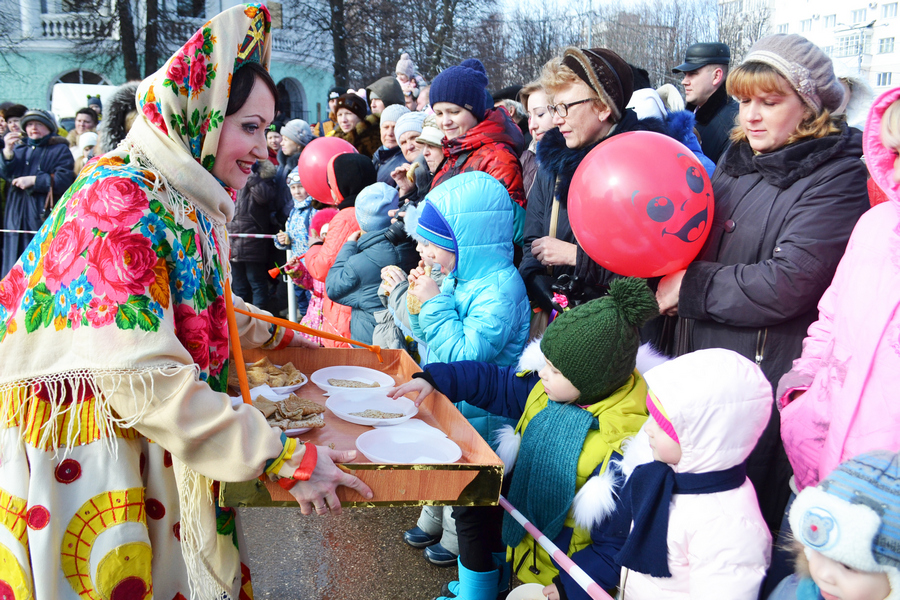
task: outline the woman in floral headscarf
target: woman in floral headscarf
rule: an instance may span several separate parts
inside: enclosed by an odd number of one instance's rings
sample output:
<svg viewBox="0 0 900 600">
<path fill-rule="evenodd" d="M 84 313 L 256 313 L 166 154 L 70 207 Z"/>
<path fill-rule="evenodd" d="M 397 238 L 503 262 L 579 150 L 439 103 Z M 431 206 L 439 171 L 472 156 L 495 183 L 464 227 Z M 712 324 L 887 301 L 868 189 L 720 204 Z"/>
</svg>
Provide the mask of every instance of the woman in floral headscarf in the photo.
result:
<svg viewBox="0 0 900 600">
<path fill-rule="evenodd" d="M 242 4 L 215 17 L 137 90 L 137 105 L 141 113 L 124 143 L 85 168 L 0 286 L 0 497 L 6 528 L 0 538 L 0 592 L 19 598 L 65 599 L 134 597 L 239 599 L 249 592 L 249 574 L 239 555 L 235 513 L 217 506 L 214 480 L 243 481 L 262 475 L 284 478 L 287 488 L 297 473 L 310 479 L 290 488 L 305 513 L 340 513 L 335 487 L 346 484 L 369 498 L 371 491 L 357 479 L 338 470 L 334 462 L 351 459 L 351 454 L 297 443 L 268 426 L 261 413 L 246 405 L 233 409 L 226 394 L 228 345 L 224 292 L 228 274 L 226 223 L 233 215 L 235 190 L 244 186 L 254 161 L 266 159 L 265 128 L 274 116 L 275 88 L 265 68 L 270 56 L 269 15 L 264 7 Z M 238 322 L 242 344 L 272 348 L 292 343 L 292 334 L 247 318 Z"/>
</svg>

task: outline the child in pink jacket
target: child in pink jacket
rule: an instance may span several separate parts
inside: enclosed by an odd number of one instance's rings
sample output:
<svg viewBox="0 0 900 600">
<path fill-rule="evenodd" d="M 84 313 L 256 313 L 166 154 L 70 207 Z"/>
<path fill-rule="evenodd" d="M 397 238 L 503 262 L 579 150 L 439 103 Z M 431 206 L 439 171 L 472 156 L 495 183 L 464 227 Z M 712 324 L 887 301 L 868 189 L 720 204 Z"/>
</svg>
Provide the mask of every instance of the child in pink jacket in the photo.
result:
<svg viewBox="0 0 900 600">
<path fill-rule="evenodd" d="M 871 449 L 900 450 L 900 405 L 895 398 L 900 385 L 900 202 L 900 164 L 896 159 L 900 146 L 900 87 L 880 95 L 872 107 L 864 134 L 865 157 L 873 179 L 890 199 L 870 209 L 857 223 L 832 283 L 819 302 L 819 319 L 810 326 L 801 357 L 794 362 L 792 370 L 781 378 L 776 396 L 781 410 L 781 434 L 793 471 L 797 491 L 816 484 L 843 461 Z"/>
</svg>

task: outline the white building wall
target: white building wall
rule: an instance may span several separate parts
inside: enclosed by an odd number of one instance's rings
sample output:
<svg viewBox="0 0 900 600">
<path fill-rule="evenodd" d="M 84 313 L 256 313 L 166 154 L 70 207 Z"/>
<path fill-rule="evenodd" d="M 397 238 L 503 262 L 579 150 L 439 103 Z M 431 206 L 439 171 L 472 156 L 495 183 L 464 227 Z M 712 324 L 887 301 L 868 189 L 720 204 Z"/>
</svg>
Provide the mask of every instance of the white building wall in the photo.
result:
<svg viewBox="0 0 900 600">
<path fill-rule="evenodd" d="M 806 37 L 824 49 L 834 61 L 836 73 L 840 76 L 853 76 L 865 80 L 877 95 L 890 88 L 900 86 L 900 8 L 898 0 L 878 0 L 871 2 L 864 0 L 791 0 L 772 3 L 773 12 L 771 21 L 773 33 L 796 33 Z"/>
</svg>

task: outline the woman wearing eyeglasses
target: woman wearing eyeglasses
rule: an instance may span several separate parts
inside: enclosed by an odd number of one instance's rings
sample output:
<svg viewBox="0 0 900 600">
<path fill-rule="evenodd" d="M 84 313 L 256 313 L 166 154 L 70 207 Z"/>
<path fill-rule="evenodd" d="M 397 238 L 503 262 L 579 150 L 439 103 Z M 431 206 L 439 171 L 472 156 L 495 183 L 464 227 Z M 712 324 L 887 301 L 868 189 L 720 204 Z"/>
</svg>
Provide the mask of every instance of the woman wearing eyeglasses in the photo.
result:
<svg viewBox="0 0 900 600">
<path fill-rule="evenodd" d="M 430 88 L 430 100 L 438 126 L 444 133 L 443 149 L 445 161 L 433 179 L 432 190 L 451 177 L 464 172 L 483 171 L 500 181 L 508 191 L 515 208 L 515 244 L 522 247 L 526 203 L 521 166 L 518 156 L 524 148 L 524 139 L 520 130 L 503 108 L 494 108 L 487 90 L 488 80 L 483 64 L 478 59 L 467 59 L 460 64 L 444 70 L 434 80 Z"/>
<path fill-rule="evenodd" d="M 553 124 L 556 128 L 546 132 L 537 148 L 539 170 L 530 192 L 525 228 L 524 257 L 519 267 L 533 305 L 548 315 L 553 308 L 551 285 L 562 275 L 575 275 L 576 258 L 588 258 L 578 247 L 568 219 L 567 199 L 570 182 L 579 163 L 595 146 L 612 135 L 628 131 L 647 130 L 668 134 L 666 125 L 659 119 L 639 119 L 633 110 L 626 108 L 633 91 L 633 78 L 631 66 L 609 49 L 582 49 L 571 47 L 545 65 L 539 82 L 552 103 L 547 108 L 553 115 Z"/>
</svg>

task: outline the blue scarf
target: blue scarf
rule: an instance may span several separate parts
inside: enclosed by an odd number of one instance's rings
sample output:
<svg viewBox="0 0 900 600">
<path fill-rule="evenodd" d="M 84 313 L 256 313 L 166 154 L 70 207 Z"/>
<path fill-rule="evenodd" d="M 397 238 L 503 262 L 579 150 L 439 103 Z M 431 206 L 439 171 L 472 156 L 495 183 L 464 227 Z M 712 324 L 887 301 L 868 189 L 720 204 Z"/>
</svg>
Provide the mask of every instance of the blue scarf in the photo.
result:
<svg viewBox="0 0 900 600">
<path fill-rule="evenodd" d="M 746 462 L 725 470 L 706 473 L 676 473 L 668 464 L 658 461 L 637 466 L 623 488 L 619 509 L 611 522 L 612 532 L 621 532 L 628 537 L 625 544 L 615 558 L 621 565 L 635 571 L 655 577 L 671 577 L 667 557 L 667 539 L 670 505 L 673 494 L 709 494 L 739 488 L 746 479 Z M 628 530 L 633 519 L 634 527 Z"/>
<path fill-rule="evenodd" d="M 548 400 L 547 406 L 533 417 L 525 428 L 512 479 L 508 499 L 521 513 L 550 539 L 554 539 L 562 529 L 576 490 L 577 465 L 588 431 L 598 428 L 598 423 L 593 414 L 573 404 L 563 404 Z M 516 547 L 523 540 L 526 530 L 508 514 L 504 514 L 502 529 L 502 539 L 505 546 Z"/>
</svg>

